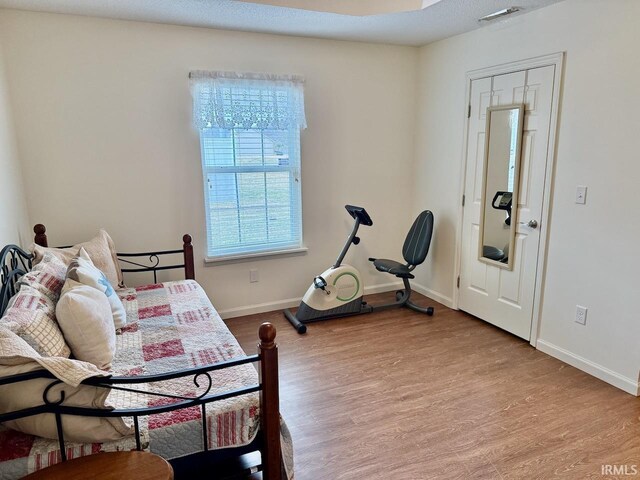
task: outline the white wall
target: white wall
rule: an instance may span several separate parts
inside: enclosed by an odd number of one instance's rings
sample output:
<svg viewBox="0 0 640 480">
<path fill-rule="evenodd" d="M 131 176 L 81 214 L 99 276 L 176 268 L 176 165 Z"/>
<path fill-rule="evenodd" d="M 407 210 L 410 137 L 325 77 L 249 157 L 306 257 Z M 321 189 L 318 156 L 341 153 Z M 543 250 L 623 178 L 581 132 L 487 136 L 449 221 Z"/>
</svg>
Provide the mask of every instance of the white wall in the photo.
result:
<svg viewBox="0 0 640 480">
<path fill-rule="evenodd" d="M 634 92 L 640 73 L 640 34 L 634 23 L 640 16 L 640 1 L 618 0 L 614 9 L 607 0 L 568 0 L 562 3 L 418 49 L 190 28 L 59 15 L 0 11 L 0 31 L 31 221 L 47 223 L 52 243 L 67 243 L 88 238 L 100 225 L 109 229 L 121 250 L 161 248 L 178 244 L 181 233 L 191 232 L 195 238 L 197 276 L 219 309 L 233 314 L 239 308 L 301 296 L 313 275 L 333 261 L 351 224 L 341 207 L 347 202 L 366 205 L 375 220 L 374 228 L 361 230 L 363 241 L 351 256 L 371 286 L 389 279 L 374 273 L 364 260 L 370 255 L 397 257 L 412 216 L 403 213 L 410 204 L 416 212 L 427 207 L 435 213 L 436 229 L 427 263 L 416 270 L 417 279 L 445 303 L 452 298 L 465 102 L 465 71 L 560 51 L 567 51 L 545 284 L 538 347 L 631 391 L 638 382 L 640 325 L 629 304 L 639 288 L 640 257 L 635 248 L 640 229 L 634 215 L 640 169 L 635 141 L 639 128 L 640 97 Z M 302 135 L 304 229 L 309 255 L 205 267 L 202 185 L 197 134 L 191 127 L 187 71 L 194 68 L 304 74 L 308 79 L 306 103 L 309 127 Z M 7 110 L 0 74 L 0 151 L 14 173 L 16 153 L 6 126 Z M 590 308 L 586 328 L 573 322 L 576 303 Z M 587 206 L 574 205 L 575 186 L 589 185 Z M 248 269 L 259 268 L 260 283 L 248 284 Z M 15 225 L 26 215 L 20 214 L 6 224 Z"/>
<path fill-rule="evenodd" d="M 411 202 L 411 164 L 413 159 L 417 49 L 215 30 L 61 15 L 4 11 L 0 23 L 0 40 L 5 44 L 12 98 L 16 106 L 16 127 L 32 221 L 47 224 L 51 244 L 67 243 L 89 238 L 101 225 L 111 233 L 120 251 L 179 246 L 183 232 L 194 234 L 197 277 L 220 311 L 302 296 L 313 277 L 334 262 L 352 224 L 343 208 L 345 203 L 362 204 L 370 211 L 376 225 L 361 230 L 363 242 L 350 255 L 364 272 L 366 285 L 390 282 L 393 278 L 374 273 L 365 260 L 370 255 L 399 255 L 404 235 L 413 220 L 401 212 Z M 307 255 L 204 267 L 204 207 L 198 135 L 190 125 L 191 105 L 187 74 L 191 69 L 201 69 L 302 74 L 307 78 L 306 95 L 307 130 L 302 132 L 302 178 L 305 242 L 309 249 Z M 249 268 L 259 268 L 260 283 L 249 284 Z"/>
<path fill-rule="evenodd" d="M 2 213 L 0 217 L 0 247 L 12 243 L 25 247 L 29 245 L 29 226 L 26 203 L 23 187 L 22 175 L 17 153 L 13 123 L 12 113 L 5 73 L 4 54 L 2 42 L 0 42 L 0 206 L 2 206 Z"/>
<path fill-rule="evenodd" d="M 639 291 L 640 256 L 637 249 L 640 232 L 636 204 L 639 199 L 640 173 L 637 139 L 640 128 L 640 96 L 636 93 L 640 73 L 640 31 L 636 26 L 640 13 L 640 3 L 635 0 L 569 0 L 498 24 L 423 47 L 419 54 L 419 115 L 416 145 L 415 182 L 415 209 L 432 208 L 437 222 L 429 267 L 418 271 L 417 280 L 446 298 L 453 297 L 455 243 L 459 198 L 465 101 L 465 71 L 561 51 L 566 53 L 546 274 L 538 347 L 630 391 L 637 387 L 640 359 L 640 323 L 632 303 Z M 576 304 L 586 305 L 589 309 L 587 327 L 574 323 Z M 587 185 L 589 189 L 585 207 L 574 203 L 576 185 Z"/>
</svg>

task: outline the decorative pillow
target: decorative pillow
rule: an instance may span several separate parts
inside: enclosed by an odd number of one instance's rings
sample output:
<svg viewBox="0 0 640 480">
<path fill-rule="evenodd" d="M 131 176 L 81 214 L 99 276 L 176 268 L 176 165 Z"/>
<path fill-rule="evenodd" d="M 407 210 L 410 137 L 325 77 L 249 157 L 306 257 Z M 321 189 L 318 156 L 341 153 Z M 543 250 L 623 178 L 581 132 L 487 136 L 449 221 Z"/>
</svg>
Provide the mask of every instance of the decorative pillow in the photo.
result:
<svg viewBox="0 0 640 480">
<path fill-rule="evenodd" d="M 116 341 L 113 317 L 110 304 L 105 294 L 93 287 L 68 279 L 56 307 L 56 318 L 73 355 L 77 359 L 91 363 L 103 370 L 110 369 L 115 351 Z"/>
<path fill-rule="evenodd" d="M 59 400 L 62 390 L 65 394 L 64 405 L 71 406 L 110 409 L 106 402 L 110 389 L 79 384 L 83 380 L 92 376 L 107 375 L 94 366 L 85 362 L 63 358 L 43 358 L 20 338 L 7 329 L 0 326 L 0 377 L 24 373 L 44 368 L 64 382 L 52 388 L 47 395 L 51 401 Z M 132 433 L 132 429 L 120 418 L 106 418 L 69 415 L 63 417 L 62 425 L 65 440 L 70 442 L 97 443 L 119 439 Z M 45 388 L 55 380 L 48 379 L 35 379 L 15 384 L 0 386 L 0 412 L 5 413 L 42 405 L 42 396 Z M 25 433 L 51 439 L 58 439 L 54 414 L 41 414 L 4 423 L 6 426 Z"/>
<path fill-rule="evenodd" d="M 114 324 L 116 329 L 122 328 L 126 323 L 126 312 L 122 303 L 109 281 L 103 272 L 94 265 L 84 247 L 81 247 L 77 257 L 70 262 L 67 274 L 67 278 L 79 283 L 92 287 L 105 294 L 110 305 Z"/>
<path fill-rule="evenodd" d="M 70 350 L 55 319 L 55 306 L 50 298 L 30 285 L 22 285 L 19 291 L 15 296 L 11 305 L 0 320 L 0 326 L 4 326 L 20 337 L 40 355 L 48 357 L 69 357 Z"/>
<path fill-rule="evenodd" d="M 21 277 L 20 281 L 22 285 L 27 285 L 37 290 L 45 295 L 55 304 L 58 300 L 65 281 L 66 276 L 67 266 L 57 257 L 50 252 L 45 252 L 40 262 L 32 268 L 32 270 Z"/>
<path fill-rule="evenodd" d="M 124 286 L 122 274 L 117 258 L 114 244 L 111 238 L 106 231 L 101 229 L 96 237 L 86 242 L 78 244 L 68 248 L 49 248 L 36 245 L 32 245 L 31 250 L 34 256 L 33 262 L 34 266 L 40 263 L 43 259 L 45 252 L 50 252 L 61 260 L 65 265 L 69 265 L 71 261 L 78 253 L 81 248 L 85 248 L 94 265 L 105 274 L 111 284 L 118 286 Z"/>
</svg>

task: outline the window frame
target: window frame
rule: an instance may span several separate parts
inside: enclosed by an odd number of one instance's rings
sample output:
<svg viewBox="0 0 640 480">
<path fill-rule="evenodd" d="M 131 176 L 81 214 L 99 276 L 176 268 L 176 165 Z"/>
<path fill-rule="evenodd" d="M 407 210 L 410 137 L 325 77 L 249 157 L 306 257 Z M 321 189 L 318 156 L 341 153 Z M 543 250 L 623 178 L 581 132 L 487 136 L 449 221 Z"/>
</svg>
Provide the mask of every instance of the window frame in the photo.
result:
<svg viewBox="0 0 640 480">
<path fill-rule="evenodd" d="M 205 248 L 205 263 L 225 263 L 254 258 L 307 253 L 308 250 L 304 243 L 303 228 L 301 169 L 300 138 L 300 129 L 296 126 L 289 126 L 287 134 L 289 141 L 289 164 L 285 167 L 273 165 L 250 165 L 216 166 L 207 164 L 205 154 L 205 147 L 206 129 L 199 130 L 201 163 L 203 178 L 206 235 Z M 290 205 L 297 213 L 298 242 L 288 242 L 278 246 L 274 243 L 272 247 L 261 244 L 250 250 L 217 254 L 213 254 L 210 235 L 212 222 L 209 192 L 209 175 L 215 173 L 267 173 L 270 172 L 289 172 L 290 176 L 289 186 L 292 198 Z M 245 129 L 241 128 L 232 128 L 210 127 L 210 129 L 231 130 L 235 141 L 235 130 L 262 130 L 258 128 Z"/>
</svg>

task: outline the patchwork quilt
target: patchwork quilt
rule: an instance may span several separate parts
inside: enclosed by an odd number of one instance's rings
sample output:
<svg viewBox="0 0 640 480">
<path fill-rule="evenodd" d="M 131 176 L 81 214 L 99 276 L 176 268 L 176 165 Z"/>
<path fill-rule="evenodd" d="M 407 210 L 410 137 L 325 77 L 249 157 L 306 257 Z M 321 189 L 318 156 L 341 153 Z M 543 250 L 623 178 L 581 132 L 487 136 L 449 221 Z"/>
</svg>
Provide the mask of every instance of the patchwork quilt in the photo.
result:
<svg viewBox="0 0 640 480">
<path fill-rule="evenodd" d="M 117 347 L 112 369 L 113 376 L 133 376 L 163 373 L 211 364 L 246 355 L 219 316 L 202 289 L 195 281 L 187 280 L 122 289 L 118 291 L 127 312 L 127 324 L 117 336 Z M 143 448 L 170 460 L 203 450 L 201 406 L 139 418 Z M 206 409 L 208 449 L 244 446 L 256 437 L 259 425 L 259 395 L 257 392 L 207 404 Z M 62 461 L 57 441 L 23 434 L 0 426 L 0 480 L 12 480 Z M 209 380 L 203 375 L 195 379 L 191 376 L 164 382 L 131 385 L 141 392 L 128 392 L 112 389 L 107 403 L 117 408 L 130 408 L 170 404 L 179 400 L 160 396 L 163 392 L 188 398 L 203 394 L 209 386 Z M 260 383 L 253 363 L 209 373 L 212 381 L 209 393 L 223 392 Z M 131 436 L 117 441 L 97 444 L 83 444 L 67 443 L 65 447 L 69 459 L 100 452 L 135 449 L 135 438 Z M 283 424 L 283 459 L 288 478 L 292 478 L 292 450 L 287 428 Z"/>
</svg>

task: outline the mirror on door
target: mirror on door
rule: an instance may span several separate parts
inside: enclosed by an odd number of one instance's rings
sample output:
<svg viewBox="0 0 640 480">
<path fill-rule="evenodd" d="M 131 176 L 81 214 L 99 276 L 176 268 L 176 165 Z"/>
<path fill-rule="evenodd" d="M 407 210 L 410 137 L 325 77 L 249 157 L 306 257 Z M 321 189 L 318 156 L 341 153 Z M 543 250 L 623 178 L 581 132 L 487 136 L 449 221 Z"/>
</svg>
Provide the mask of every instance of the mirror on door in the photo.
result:
<svg viewBox="0 0 640 480">
<path fill-rule="evenodd" d="M 522 132 L 523 128 L 524 109 L 522 105 L 487 107 L 487 119 L 485 141 L 484 171 L 480 225 L 479 260 L 509 270 L 513 268 L 515 233 L 517 222 L 516 216 L 517 208 Z"/>
</svg>

